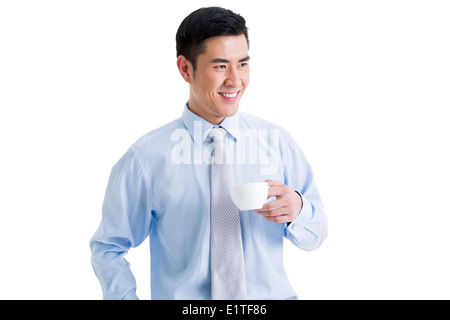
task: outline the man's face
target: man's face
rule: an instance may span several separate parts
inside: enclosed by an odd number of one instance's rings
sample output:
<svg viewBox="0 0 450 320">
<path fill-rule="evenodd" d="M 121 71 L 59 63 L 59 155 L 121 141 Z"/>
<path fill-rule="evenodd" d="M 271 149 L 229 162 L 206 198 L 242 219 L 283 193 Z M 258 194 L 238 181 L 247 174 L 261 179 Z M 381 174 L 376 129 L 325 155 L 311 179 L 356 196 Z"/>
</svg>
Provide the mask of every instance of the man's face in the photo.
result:
<svg viewBox="0 0 450 320">
<path fill-rule="evenodd" d="M 190 93 L 189 106 L 190 110 L 213 124 L 218 124 L 226 117 L 232 116 L 238 111 L 240 100 L 249 82 L 249 64 L 248 47 L 246 39 L 244 35 L 237 36 L 217 36 L 205 40 L 205 52 L 199 55 L 197 61 L 197 68 L 195 72 L 190 74 Z M 189 62 L 192 71 L 192 66 Z"/>
</svg>

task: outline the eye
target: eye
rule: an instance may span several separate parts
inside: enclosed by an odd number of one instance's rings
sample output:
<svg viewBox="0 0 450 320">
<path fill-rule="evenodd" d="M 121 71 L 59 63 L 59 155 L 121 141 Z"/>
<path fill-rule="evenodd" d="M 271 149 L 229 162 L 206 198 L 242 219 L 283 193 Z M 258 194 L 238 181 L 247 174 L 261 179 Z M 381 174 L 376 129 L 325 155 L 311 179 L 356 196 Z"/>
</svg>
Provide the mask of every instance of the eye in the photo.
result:
<svg viewBox="0 0 450 320">
<path fill-rule="evenodd" d="M 248 66 L 248 63 L 246 62 L 244 62 L 239 65 L 241 68 L 247 67 L 245 66 Z"/>
<path fill-rule="evenodd" d="M 218 65 L 213 67 L 216 69 L 226 69 L 226 65 Z"/>
</svg>

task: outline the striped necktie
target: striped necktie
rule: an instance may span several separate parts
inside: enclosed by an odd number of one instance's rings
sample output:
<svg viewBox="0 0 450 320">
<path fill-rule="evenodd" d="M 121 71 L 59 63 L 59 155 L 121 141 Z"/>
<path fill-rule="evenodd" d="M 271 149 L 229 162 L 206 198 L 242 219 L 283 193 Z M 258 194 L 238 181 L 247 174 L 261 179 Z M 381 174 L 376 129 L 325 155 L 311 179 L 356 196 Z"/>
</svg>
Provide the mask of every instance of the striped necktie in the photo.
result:
<svg viewBox="0 0 450 320">
<path fill-rule="evenodd" d="M 217 300 L 238 300 L 247 298 L 244 265 L 242 241 L 239 211 L 230 198 L 229 188 L 233 183 L 233 170 L 231 161 L 227 158 L 225 144 L 225 137 L 226 131 L 222 128 L 213 128 L 208 136 L 214 141 L 214 154 L 212 158 L 211 169 L 211 284 L 211 298 Z"/>
</svg>

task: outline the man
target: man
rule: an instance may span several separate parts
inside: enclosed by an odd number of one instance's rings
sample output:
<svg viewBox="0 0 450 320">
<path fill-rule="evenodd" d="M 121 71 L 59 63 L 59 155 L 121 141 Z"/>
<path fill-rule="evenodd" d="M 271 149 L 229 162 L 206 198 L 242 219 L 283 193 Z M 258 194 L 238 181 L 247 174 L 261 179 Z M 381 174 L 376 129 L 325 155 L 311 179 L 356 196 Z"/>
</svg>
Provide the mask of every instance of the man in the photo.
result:
<svg viewBox="0 0 450 320">
<path fill-rule="evenodd" d="M 113 167 L 104 200 L 102 222 L 91 240 L 92 264 L 102 286 L 105 299 L 137 299 L 135 279 L 124 256 L 131 247 L 137 247 L 150 235 L 151 271 L 151 299 L 297 299 L 296 295 L 287 278 L 283 265 L 283 237 L 287 238 L 302 250 L 313 250 L 320 246 L 327 234 L 327 222 L 309 164 L 292 137 L 280 127 L 239 111 L 239 102 L 249 83 L 248 33 L 244 18 L 230 11 L 216 7 L 198 9 L 185 18 L 177 32 L 177 64 L 180 74 L 190 87 L 189 101 L 184 108 L 182 117 L 141 137 Z M 260 209 L 240 212 L 229 199 L 228 185 L 266 181 L 269 185 L 268 202 Z"/>
</svg>

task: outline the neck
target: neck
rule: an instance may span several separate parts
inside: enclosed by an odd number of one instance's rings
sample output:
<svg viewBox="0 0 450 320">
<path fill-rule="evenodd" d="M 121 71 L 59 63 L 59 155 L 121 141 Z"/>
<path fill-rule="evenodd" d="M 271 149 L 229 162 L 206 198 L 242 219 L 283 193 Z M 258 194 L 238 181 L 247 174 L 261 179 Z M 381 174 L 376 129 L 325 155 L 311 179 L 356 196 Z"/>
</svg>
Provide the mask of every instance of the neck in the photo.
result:
<svg viewBox="0 0 450 320">
<path fill-rule="evenodd" d="M 212 114 L 206 114 L 205 112 L 201 112 L 200 108 L 196 108 L 196 106 L 190 102 L 192 101 L 190 100 L 189 99 L 188 105 L 188 109 L 195 114 L 200 117 L 207 121 L 211 124 L 213 125 L 217 125 L 221 123 L 226 117 L 224 116 L 216 116 Z"/>
</svg>

